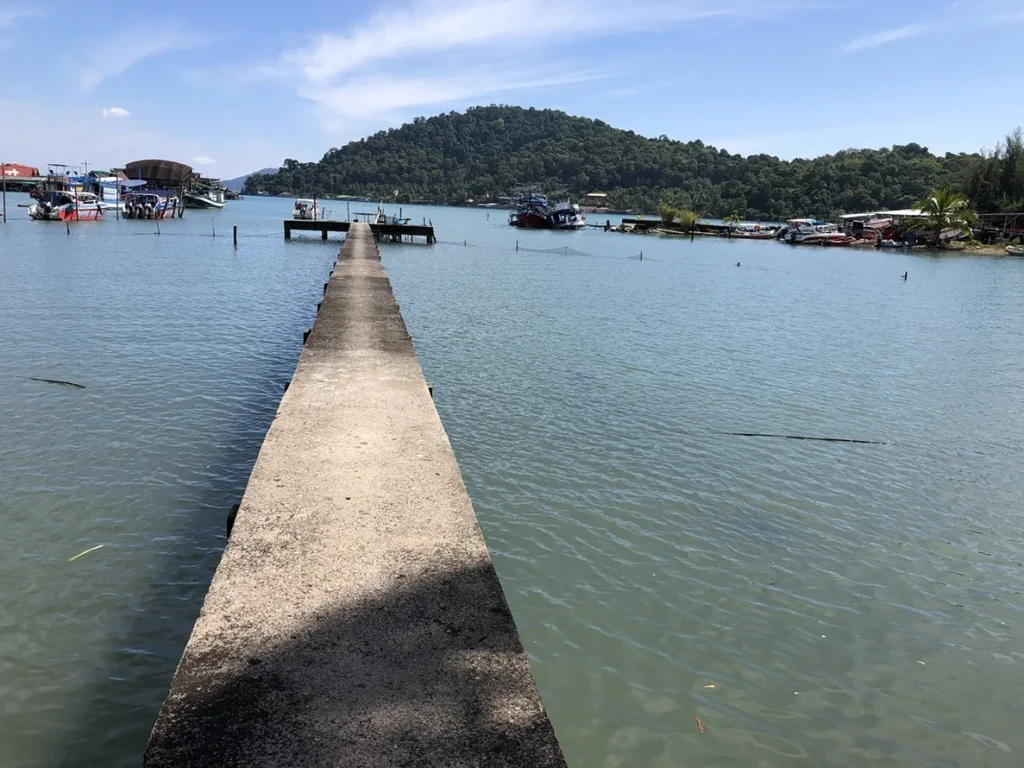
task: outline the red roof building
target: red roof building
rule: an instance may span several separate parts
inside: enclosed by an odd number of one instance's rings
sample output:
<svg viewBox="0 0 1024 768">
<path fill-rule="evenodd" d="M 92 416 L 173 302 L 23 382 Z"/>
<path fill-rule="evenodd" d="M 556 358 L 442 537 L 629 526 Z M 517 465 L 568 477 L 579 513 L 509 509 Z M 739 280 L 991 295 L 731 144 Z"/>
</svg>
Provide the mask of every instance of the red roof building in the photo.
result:
<svg viewBox="0 0 1024 768">
<path fill-rule="evenodd" d="M 15 163 L 3 163 L 1 167 L 4 176 L 9 179 L 13 178 L 15 179 L 25 177 L 39 177 L 40 173 L 38 168 L 23 165 Z"/>
</svg>

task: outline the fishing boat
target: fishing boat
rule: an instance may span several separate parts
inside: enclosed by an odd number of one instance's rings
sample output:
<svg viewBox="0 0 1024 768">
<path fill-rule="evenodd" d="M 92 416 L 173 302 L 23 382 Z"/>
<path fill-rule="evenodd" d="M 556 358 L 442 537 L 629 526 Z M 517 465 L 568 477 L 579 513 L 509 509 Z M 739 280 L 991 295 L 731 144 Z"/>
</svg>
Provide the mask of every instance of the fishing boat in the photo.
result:
<svg viewBox="0 0 1024 768">
<path fill-rule="evenodd" d="M 315 220 L 319 218 L 319 210 L 316 202 L 311 199 L 297 199 L 293 208 L 293 219 L 300 220 Z"/>
<path fill-rule="evenodd" d="M 796 219 L 787 221 L 787 227 L 783 240 L 788 243 L 796 245 L 802 244 L 817 245 L 847 245 L 852 242 L 854 238 L 841 232 L 837 225 L 821 222 L 811 219 Z"/>
<path fill-rule="evenodd" d="M 54 190 L 34 204 L 28 207 L 29 216 L 34 220 L 49 221 L 93 221 L 101 219 L 103 215 L 103 208 L 99 199 L 95 194 L 86 192 L 77 192 L 73 190 Z"/>
<path fill-rule="evenodd" d="M 124 217 L 131 219 L 159 219 L 172 218 L 182 205 L 178 197 L 164 190 L 146 190 L 144 191 L 130 192 L 125 195 L 124 206 Z"/>
<path fill-rule="evenodd" d="M 551 210 L 548 216 L 551 228 L 555 229 L 568 230 L 584 229 L 586 226 L 586 218 L 579 205 L 569 201 L 565 201 L 556 204 Z"/>
<path fill-rule="evenodd" d="M 1010 245 L 1006 247 L 1006 251 L 1008 255 L 1024 257 L 1024 247 Z"/>
<path fill-rule="evenodd" d="M 517 210 L 510 215 L 509 224 L 516 227 L 527 228 L 550 229 L 552 226 L 549 218 L 550 208 L 547 200 L 544 196 L 531 194 L 518 198 L 517 203 Z"/>
</svg>

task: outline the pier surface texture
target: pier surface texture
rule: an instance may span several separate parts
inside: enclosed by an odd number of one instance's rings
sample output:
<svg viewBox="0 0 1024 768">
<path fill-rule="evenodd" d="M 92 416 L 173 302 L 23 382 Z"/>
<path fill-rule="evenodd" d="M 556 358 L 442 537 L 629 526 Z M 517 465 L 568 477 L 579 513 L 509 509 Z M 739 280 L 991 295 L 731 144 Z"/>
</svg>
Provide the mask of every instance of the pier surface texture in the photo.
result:
<svg viewBox="0 0 1024 768">
<path fill-rule="evenodd" d="M 150 768 L 212 766 L 526 766 L 540 768 L 565 765 L 447 439 L 367 224 L 353 224 L 325 292 L 324 301 L 255 465 L 221 561 L 150 738 L 144 762 Z"/>
</svg>

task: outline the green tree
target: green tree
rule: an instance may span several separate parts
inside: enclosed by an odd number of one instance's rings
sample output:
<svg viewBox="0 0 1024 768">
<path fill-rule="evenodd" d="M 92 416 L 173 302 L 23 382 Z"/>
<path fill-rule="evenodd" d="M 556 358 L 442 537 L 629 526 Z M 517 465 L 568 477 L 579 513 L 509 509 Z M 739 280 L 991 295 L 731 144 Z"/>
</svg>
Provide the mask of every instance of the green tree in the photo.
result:
<svg viewBox="0 0 1024 768">
<path fill-rule="evenodd" d="M 971 224 L 977 219 L 966 196 L 948 189 L 936 189 L 927 197 L 917 202 L 916 207 L 924 215 L 911 221 L 908 228 L 912 231 L 922 232 L 928 235 L 931 243 L 936 245 L 942 243 L 942 232 L 951 230 L 958 235 L 971 235 Z"/>
<path fill-rule="evenodd" d="M 977 205 L 990 204 L 993 211 L 1024 198 L 1024 170 L 1015 148 L 1021 143 L 1000 145 L 996 159 L 981 155 L 947 154 L 939 158 L 917 143 L 880 149 L 852 149 L 816 158 L 787 161 L 768 155 L 741 157 L 697 141 L 681 142 L 665 137 L 649 138 L 593 120 L 556 111 L 492 105 L 424 118 L 327 151 L 319 162 L 305 163 L 289 158 L 276 174 L 255 174 L 247 181 L 246 192 L 264 190 L 275 195 L 289 190 L 303 196 L 315 191 L 388 200 L 397 188 L 409 202 L 460 203 L 468 197 L 492 199 L 531 190 L 555 196 L 557 190 L 576 200 L 593 191 L 608 193 L 611 207 L 652 213 L 663 203 L 677 209 L 691 208 L 712 216 L 782 219 L 802 216 L 833 217 L 836 213 L 907 208 L 937 186 L 964 190 Z M 970 184 L 990 190 L 978 195 Z"/>
<path fill-rule="evenodd" d="M 700 217 L 697 213 L 689 209 L 685 209 L 677 212 L 679 223 L 685 231 L 692 231 L 695 227 Z"/>
<path fill-rule="evenodd" d="M 679 215 L 679 211 L 670 205 L 665 203 L 658 206 L 658 212 L 660 217 L 663 222 L 670 224 L 675 222 Z"/>
</svg>

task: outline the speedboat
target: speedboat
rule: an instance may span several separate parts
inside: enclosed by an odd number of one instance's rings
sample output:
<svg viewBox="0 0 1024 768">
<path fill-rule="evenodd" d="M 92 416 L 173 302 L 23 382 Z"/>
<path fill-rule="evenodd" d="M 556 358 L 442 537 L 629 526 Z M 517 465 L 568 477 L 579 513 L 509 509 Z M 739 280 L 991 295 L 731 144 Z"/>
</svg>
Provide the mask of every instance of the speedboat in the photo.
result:
<svg viewBox="0 0 1024 768">
<path fill-rule="evenodd" d="M 181 204 L 176 196 L 152 190 L 150 191 L 132 192 L 125 195 L 124 208 L 124 217 L 130 219 L 156 219 L 173 218 Z"/>
<path fill-rule="evenodd" d="M 99 220 L 103 215 L 103 207 L 97 195 L 87 192 L 78 192 L 71 190 L 64 191 L 52 191 L 45 195 L 41 195 L 39 201 L 28 208 L 29 216 L 34 220 L 59 221 L 92 221 Z"/>
<path fill-rule="evenodd" d="M 185 208 L 216 210 L 222 209 L 226 206 L 224 189 L 217 187 L 205 190 L 197 189 L 184 193 Z"/>
<path fill-rule="evenodd" d="M 316 202 L 311 199 L 297 199 L 293 208 L 293 219 L 300 220 L 315 220 L 319 218 L 319 209 Z"/>
<path fill-rule="evenodd" d="M 812 219 L 795 219 L 788 221 L 784 241 L 791 244 L 834 245 L 846 245 L 853 242 L 854 238 L 841 232 L 837 225 L 820 222 Z"/>
</svg>

